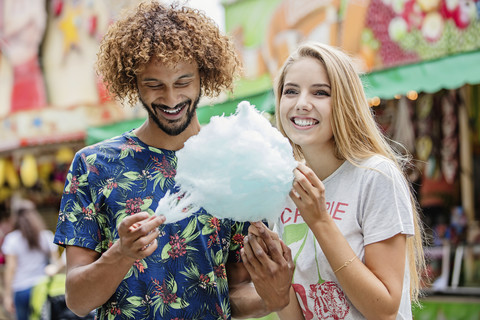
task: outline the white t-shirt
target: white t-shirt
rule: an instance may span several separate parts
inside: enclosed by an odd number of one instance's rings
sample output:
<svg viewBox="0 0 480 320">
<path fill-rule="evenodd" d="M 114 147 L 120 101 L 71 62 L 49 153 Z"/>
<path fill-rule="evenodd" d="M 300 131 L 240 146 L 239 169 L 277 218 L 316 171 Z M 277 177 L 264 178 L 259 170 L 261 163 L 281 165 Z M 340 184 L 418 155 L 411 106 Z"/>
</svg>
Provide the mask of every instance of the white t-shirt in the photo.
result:
<svg viewBox="0 0 480 320">
<path fill-rule="evenodd" d="M 48 230 L 43 230 L 41 233 L 41 246 L 46 250 L 32 250 L 29 248 L 27 240 L 24 238 L 19 230 L 14 230 L 6 235 L 2 246 L 2 250 L 5 255 L 13 255 L 17 257 L 17 267 L 12 284 L 12 290 L 15 292 L 25 290 L 34 286 L 46 275 L 44 270 L 50 256 L 50 252 L 58 249 L 53 242 L 53 233 Z"/>
<path fill-rule="evenodd" d="M 397 234 L 401 233 L 409 236 L 414 234 L 413 216 L 408 186 L 404 181 L 401 173 L 392 162 L 381 156 L 374 156 L 362 162 L 360 168 L 346 161 L 332 174 L 323 181 L 328 211 L 360 260 L 364 261 L 364 249 L 366 245 L 388 239 Z M 292 200 L 288 199 L 286 207 L 281 216 L 277 225 L 279 233 L 285 243 L 291 248 L 296 268 L 293 280 L 293 285 L 306 320 L 315 319 L 365 319 L 351 303 L 342 290 L 334 273 L 313 234 L 304 221 Z M 411 319 L 410 283 L 407 263 L 404 277 L 402 297 L 397 319 Z"/>
</svg>

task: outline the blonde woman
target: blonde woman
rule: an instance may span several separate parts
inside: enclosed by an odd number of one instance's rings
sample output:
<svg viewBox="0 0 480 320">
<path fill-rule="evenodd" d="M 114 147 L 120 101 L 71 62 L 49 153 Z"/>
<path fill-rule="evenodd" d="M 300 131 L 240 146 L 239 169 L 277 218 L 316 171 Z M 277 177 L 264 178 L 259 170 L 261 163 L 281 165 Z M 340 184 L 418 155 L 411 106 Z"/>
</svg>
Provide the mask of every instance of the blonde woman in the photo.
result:
<svg viewBox="0 0 480 320">
<path fill-rule="evenodd" d="M 275 85 L 277 127 L 291 141 L 298 164 L 290 197 L 278 223 L 278 233 L 290 250 L 295 264 L 290 303 L 279 315 L 283 319 L 412 319 L 411 304 L 417 299 L 419 291 L 419 273 L 423 268 L 422 231 L 415 201 L 403 172 L 404 159 L 394 151 L 378 129 L 368 105 L 361 81 L 349 57 L 338 49 L 319 43 L 307 43 L 299 47 L 286 61 L 281 69 Z M 252 227 L 241 256 L 254 281 L 266 270 L 265 266 L 277 260 L 278 249 L 270 250 L 270 257 L 262 253 L 259 239 L 253 234 L 265 236 L 267 230 L 259 223 Z M 256 282 L 256 287 L 267 285 Z"/>
</svg>

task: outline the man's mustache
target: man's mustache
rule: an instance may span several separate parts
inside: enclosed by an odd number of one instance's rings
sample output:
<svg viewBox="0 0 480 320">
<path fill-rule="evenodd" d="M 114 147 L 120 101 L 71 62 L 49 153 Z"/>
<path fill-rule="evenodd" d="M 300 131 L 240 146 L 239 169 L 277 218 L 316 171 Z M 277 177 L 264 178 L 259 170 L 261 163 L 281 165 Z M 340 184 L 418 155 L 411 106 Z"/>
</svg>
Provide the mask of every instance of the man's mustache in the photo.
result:
<svg viewBox="0 0 480 320">
<path fill-rule="evenodd" d="M 164 104 L 159 104 L 151 103 L 152 108 L 169 109 L 175 109 L 183 105 L 191 105 L 192 101 L 191 99 L 188 99 L 184 101 L 179 103 L 172 108 Z"/>
</svg>

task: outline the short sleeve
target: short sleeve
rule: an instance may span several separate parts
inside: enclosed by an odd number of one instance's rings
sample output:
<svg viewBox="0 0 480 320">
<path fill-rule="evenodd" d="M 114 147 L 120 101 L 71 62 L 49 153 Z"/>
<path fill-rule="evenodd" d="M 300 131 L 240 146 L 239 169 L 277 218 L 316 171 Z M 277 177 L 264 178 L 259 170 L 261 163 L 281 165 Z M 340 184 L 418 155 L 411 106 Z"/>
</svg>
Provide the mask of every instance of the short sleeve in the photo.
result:
<svg viewBox="0 0 480 320">
<path fill-rule="evenodd" d="M 16 245 L 18 242 L 18 238 L 16 233 L 14 232 L 9 232 L 5 237 L 2 246 L 2 250 L 3 254 L 8 255 L 15 255 L 16 252 L 18 252 Z"/>
<path fill-rule="evenodd" d="M 90 172 L 87 168 L 86 156 L 81 149 L 76 155 L 70 167 L 66 180 L 64 191 L 61 202 L 59 216 L 54 241 L 56 244 L 64 246 L 69 245 L 79 246 L 91 249 L 100 252 L 99 244 L 102 238 L 102 231 L 96 218 L 97 214 L 96 210 L 97 206 L 91 195 L 95 195 L 95 179 L 98 175 Z M 94 163 L 89 165 L 94 166 Z"/>
<path fill-rule="evenodd" d="M 364 244 L 366 245 L 388 239 L 399 233 L 409 236 L 414 234 L 412 203 L 411 202 L 409 187 L 401 172 L 397 169 L 393 163 L 385 161 L 379 164 L 375 169 L 368 169 L 368 174 L 364 180 L 363 213 L 361 220 L 362 227 L 364 234 Z"/>
<path fill-rule="evenodd" d="M 44 230 L 42 233 L 42 234 L 44 241 L 46 244 L 45 246 L 49 248 L 49 251 L 55 251 L 58 249 L 54 242 L 54 237 L 53 233 L 49 230 Z"/>
</svg>

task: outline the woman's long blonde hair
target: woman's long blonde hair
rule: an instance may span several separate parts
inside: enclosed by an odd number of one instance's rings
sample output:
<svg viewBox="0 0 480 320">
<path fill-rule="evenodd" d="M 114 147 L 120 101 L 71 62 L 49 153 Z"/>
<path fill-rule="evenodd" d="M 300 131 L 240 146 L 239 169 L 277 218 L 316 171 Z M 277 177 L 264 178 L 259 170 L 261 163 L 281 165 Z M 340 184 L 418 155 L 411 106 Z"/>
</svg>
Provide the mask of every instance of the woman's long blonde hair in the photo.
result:
<svg viewBox="0 0 480 320">
<path fill-rule="evenodd" d="M 388 140 L 379 129 L 370 109 L 364 90 L 362 82 L 354 66 L 351 58 L 341 50 L 325 44 L 309 42 L 301 45 L 289 57 L 283 65 L 275 81 L 274 87 L 276 104 L 276 126 L 286 136 L 285 132 L 279 117 L 279 107 L 286 73 L 292 64 L 302 58 L 308 57 L 316 59 L 325 67 L 331 86 L 332 119 L 331 123 L 335 145 L 335 155 L 340 159 L 344 159 L 355 165 L 361 160 L 376 154 L 384 156 L 392 160 L 403 173 L 406 180 L 405 168 L 409 162 L 407 157 L 398 152 L 390 145 Z M 407 238 L 407 253 L 409 264 L 411 287 L 411 300 L 417 303 L 420 291 L 420 278 L 425 269 L 425 261 L 423 249 L 423 227 L 419 215 L 419 209 L 414 194 L 410 190 L 410 195 L 414 217 L 415 236 Z M 294 150 L 296 160 L 303 160 L 304 158 L 301 147 L 290 141 Z"/>
</svg>

